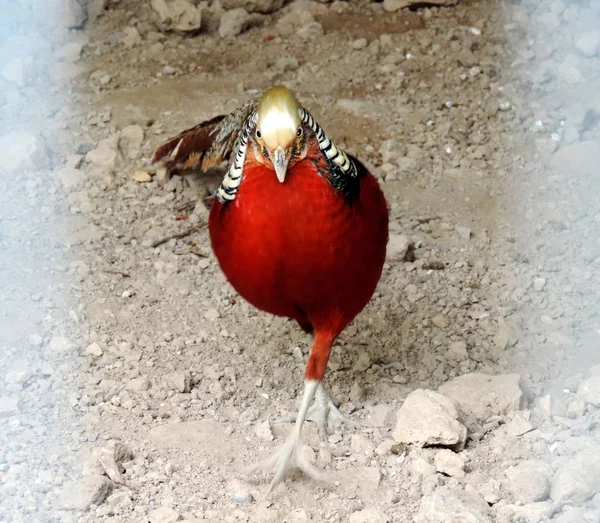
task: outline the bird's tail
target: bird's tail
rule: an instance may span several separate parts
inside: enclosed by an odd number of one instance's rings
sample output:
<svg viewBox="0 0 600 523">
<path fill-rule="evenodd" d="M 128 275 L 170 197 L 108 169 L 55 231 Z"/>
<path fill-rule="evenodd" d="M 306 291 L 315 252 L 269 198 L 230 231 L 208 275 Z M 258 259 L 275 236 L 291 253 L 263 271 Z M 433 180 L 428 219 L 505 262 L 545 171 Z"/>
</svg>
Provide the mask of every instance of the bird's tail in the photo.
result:
<svg viewBox="0 0 600 523">
<path fill-rule="evenodd" d="M 218 127 L 226 115 L 220 115 L 184 131 L 158 147 L 152 159 L 152 163 L 162 161 L 170 172 L 193 172 L 204 171 L 210 167 L 220 164 L 224 159 L 213 153 L 215 141 L 218 135 Z"/>
</svg>

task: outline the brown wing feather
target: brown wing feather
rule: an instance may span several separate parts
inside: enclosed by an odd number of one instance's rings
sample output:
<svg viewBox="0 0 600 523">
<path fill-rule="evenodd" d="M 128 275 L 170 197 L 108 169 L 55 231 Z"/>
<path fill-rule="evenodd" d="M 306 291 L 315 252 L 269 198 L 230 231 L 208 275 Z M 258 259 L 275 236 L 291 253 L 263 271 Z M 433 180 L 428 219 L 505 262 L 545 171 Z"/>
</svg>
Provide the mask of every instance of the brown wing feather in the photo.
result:
<svg viewBox="0 0 600 523">
<path fill-rule="evenodd" d="M 152 163 L 162 161 L 170 172 L 193 172 L 204 171 L 213 166 L 217 166 L 228 160 L 233 150 L 239 132 L 242 128 L 244 122 L 256 107 L 257 99 L 252 99 L 230 114 L 218 116 L 208 121 L 199 124 L 187 130 L 172 138 L 158 148 L 153 156 Z"/>
</svg>

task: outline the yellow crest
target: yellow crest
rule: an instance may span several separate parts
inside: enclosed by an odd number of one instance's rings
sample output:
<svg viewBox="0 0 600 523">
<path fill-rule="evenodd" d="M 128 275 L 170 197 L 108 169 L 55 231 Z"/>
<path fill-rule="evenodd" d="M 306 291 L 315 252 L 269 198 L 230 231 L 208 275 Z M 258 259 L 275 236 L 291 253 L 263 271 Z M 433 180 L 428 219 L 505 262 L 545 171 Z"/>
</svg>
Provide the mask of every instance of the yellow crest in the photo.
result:
<svg viewBox="0 0 600 523">
<path fill-rule="evenodd" d="M 257 113 L 257 128 L 264 143 L 268 148 L 273 150 L 278 147 L 287 148 L 293 141 L 296 137 L 297 130 L 301 126 L 300 113 L 300 105 L 297 99 L 291 90 L 284 86 L 280 85 L 276 85 L 265 91 L 259 99 Z"/>
</svg>

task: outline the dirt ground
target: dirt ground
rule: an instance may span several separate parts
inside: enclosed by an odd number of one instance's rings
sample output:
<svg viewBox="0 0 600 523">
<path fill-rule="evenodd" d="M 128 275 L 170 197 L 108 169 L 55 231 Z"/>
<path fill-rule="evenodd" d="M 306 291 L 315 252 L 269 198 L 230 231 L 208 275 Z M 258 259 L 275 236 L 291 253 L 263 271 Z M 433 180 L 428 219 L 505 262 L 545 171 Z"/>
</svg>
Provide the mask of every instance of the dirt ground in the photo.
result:
<svg viewBox="0 0 600 523">
<path fill-rule="evenodd" d="M 389 3 L 354 2 L 223 2 L 227 9 L 246 7 L 244 26 L 230 34 L 219 3 L 200 2 L 201 30 L 187 33 L 169 30 L 147 0 L 69 1 L 0 1 L 0 287 L 0 520 L 15 522 L 169 522 L 174 521 L 255 522 L 600 522 L 600 1 L 463 1 L 454 6 L 390 11 Z M 373 300 L 337 341 L 326 376 L 327 389 L 359 427 L 335 427 L 323 442 L 310 421 L 304 429 L 304 452 L 333 479 L 325 485 L 293 472 L 267 497 L 268 471 L 245 476 L 242 468 L 270 454 L 282 443 L 291 425 L 272 422 L 295 411 L 311 340 L 289 321 L 258 312 L 236 295 L 219 270 L 204 226 L 218 174 L 165 180 L 147 165 L 155 146 L 188 126 L 231 110 L 276 82 L 289 86 L 337 143 L 363 160 L 380 181 L 389 203 L 391 241 L 386 266 Z M 439 390 L 457 404 L 459 421 L 469 429 L 465 450 L 426 446 L 399 437 L 407 397 L 417 389 Z M 489 376 L 469 387 L 458 377 Z M 405 255 L 407 243 L 414 244 L 414 259 Z"/>
</svg>

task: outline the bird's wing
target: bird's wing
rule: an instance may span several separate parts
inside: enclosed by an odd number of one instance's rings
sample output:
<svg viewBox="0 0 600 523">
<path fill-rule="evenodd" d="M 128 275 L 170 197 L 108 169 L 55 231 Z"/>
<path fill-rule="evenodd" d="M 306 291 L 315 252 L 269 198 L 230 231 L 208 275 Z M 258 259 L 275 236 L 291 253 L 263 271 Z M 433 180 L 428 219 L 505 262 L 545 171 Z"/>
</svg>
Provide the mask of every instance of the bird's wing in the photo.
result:
<svg viewBox="0 0 600 523">
<path fill-rule="evenodd" d="M 197 125 L 183 132 L 161 145 L 156 151 L 152 159 L 152 164 L 161 160 L 170 172 L 200 172 L 229 160 L 234 149 L 237 138 L 246 120 L 256 108 L 258 99 L 252 99 L 228 115 L 222 115 Z"/>
</svg>

